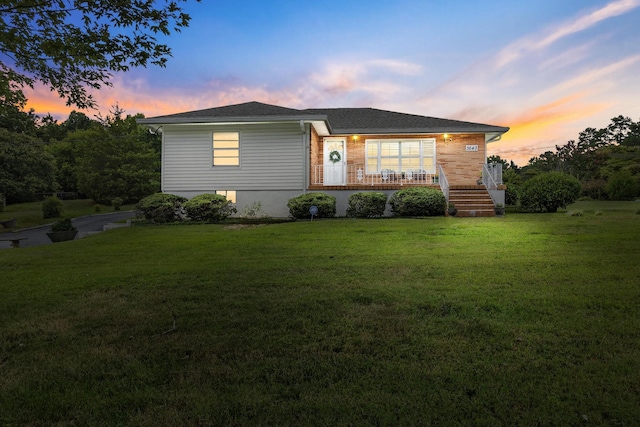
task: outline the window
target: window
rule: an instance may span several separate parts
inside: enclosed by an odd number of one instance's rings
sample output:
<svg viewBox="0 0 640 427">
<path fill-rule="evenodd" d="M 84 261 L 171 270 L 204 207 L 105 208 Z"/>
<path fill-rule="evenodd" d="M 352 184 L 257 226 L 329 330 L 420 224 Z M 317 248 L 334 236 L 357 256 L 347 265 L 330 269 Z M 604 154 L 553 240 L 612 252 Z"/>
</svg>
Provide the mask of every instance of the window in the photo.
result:
<svg viewBox="0 0 640 427">
<path fill-rule="evenodd" d="M 234 190 L 216 190 L 215 193 L 216 194 L 225 196 L 227 200 L 233 203 L 236 203 L 236 191 Z"/>
<path fill-rule="evenodd" d="M 427 173 L 435 173 L 435 139 L 424 139 L 420 140 L 414 139 L 409 140 L 389 139 L 382 140 L 366 140 L 366 165 L 367 173 L 378 173 L 385 169 L 392 170 L 398 172 L 406 172 L 410 170 L 423 170 Z"/>
<path fill-rule="evenodd" d="M 212 147 L 213 155 L 212 162 L 213 166 L 239 166 L 239 133 L 235 132 L 217 132 L 213 134 L 213 142 Z"/>
</svg>

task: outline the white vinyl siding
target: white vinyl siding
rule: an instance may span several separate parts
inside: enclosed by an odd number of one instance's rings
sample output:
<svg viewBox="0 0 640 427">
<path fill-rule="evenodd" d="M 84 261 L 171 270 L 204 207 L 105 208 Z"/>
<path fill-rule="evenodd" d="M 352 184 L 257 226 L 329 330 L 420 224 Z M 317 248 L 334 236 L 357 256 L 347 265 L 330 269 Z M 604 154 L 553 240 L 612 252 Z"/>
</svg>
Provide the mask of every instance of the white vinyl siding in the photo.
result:
<svg viewBox="0 0 640 427">
<path fill-rule="evenodd" d="M 366 168 L 368 174 L 379 173 L 383 170 L 389 170 L 397 172 L 402 172 L 422 170 L 428 173 L 435 173 L 435 139 L 431 138 L 427 139 L 392 139 L 366 140 Z"/>
<path fill-rule="evenodd" d="M 303 189 L 305 185 L 304 136 L 301 132 L 299 123 L 292 124 L 217 125 L 164 125 L 163 132 L 162 174 L 162 191 L 169 193 L 176 192 L 212 192 L 216 190 L 233 189 L 237 191 L 246 190 L 284 190 Z M 239 132 L 239 145 L 240 165 L 233 167 L 220 167 L 212 166 L 212 134 L 220 132 Z"/>
</svg>

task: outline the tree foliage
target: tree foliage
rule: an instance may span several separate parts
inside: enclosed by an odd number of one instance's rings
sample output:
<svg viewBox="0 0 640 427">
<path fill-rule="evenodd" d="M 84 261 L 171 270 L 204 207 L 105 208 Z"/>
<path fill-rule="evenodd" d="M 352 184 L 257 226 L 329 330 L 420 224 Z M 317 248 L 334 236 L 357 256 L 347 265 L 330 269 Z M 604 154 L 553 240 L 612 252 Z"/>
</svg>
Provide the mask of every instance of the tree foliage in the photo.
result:
<svg viewBox="0 0 640 427">
<path fill-rule="evenodd" d="M 35 138 L 27 135 L 10 132 L 5 129 L 0 128 L 0 193 L 5 195 L 7 203 L 15 203 L 33 201 L 37 199 L 38 193 L 54 192 L 56 188 L 55 177 L 55 162 L 53 156 L 45 150 L 43 144 L 38 142 Z"/>
<path fill-rule="evenodd" d="M 73 133 L 64 141 L 71 143 L 74 147 L 76 167 L 77 188 L 79 192 L 100 203 L 108 204 L 114 197 L 119 197 L 128 202 L 138 201 L 143 197 L 159 190 L 159 175 L 156 171 L 157 156 L 149 146 L 132 135 L 114 135 L 110 133 L 108 128 L 97 128 Z"/>
<path fill-rule="evenodd" d="M 638 182 L 628 170 L 623 170 L 613 174 L 609 179 L 606 186 L 606 191 L 610 200 L 634 200 L 638 195 Z"/>
<path fill-rule="evenodd" d="M 0 106 L 15 105 L 23 108 L 26 102 L 22 89 L 26 86 L 33 87 L 35 80 L 42 82 L 67 100 L 67 104 L 85 108 L 95 107 L 95 102 L 86 88 L 99 89 L 104 85 L 110 86 L 112 73 L 126 71 L 133 67 L 145 67 L 149 64 L 164 66 L 172 53 L 168 46 L 158 41 L 158 36 L 167 36 L 189 25 L 190 16 L 182 11 L 182 4 L 187 0 L 165 0 L 157 7 L 156 2 L 145 0 L 120 1 L 116 0 L 4 0 L 0 6 L 0 51 L 5 59 L 0 62 Z"/>
<path fill-rule="evenodd" d="M 617 185 L 621 183 L 620 176 L 625 176 L 624 182 L 635 181 L 636 186 L 640 187 L 640 121 L 636 122 L 621 115 L 611 119 L 611 123 L 602 129 L 588 128 L 580 133 L 577 140 L 572 140 L 563 145 L 557 145 L 555 151 L 548 151 L 530 159 L 527 165 L 521 168 L 509 168 L 504 175 L 504 180 L 507 185 L 507 204 L 513 204 L 520 195 L 521 186 L 526 181 L 541 174 L 552 172 L 561 172 L 575 177 L 581 182 L 582 196 L 597 199 L 609 199 L 613 193 L 616 198 L 622 197 L 607 184 L 616 175 Z M 626 191 L 634 186 L 625 184 Z M 499 157 L 495 156 L 500 161 L 505 164 Z M 506 173 L 511 170 L 516 173 Z"/>
</svg>

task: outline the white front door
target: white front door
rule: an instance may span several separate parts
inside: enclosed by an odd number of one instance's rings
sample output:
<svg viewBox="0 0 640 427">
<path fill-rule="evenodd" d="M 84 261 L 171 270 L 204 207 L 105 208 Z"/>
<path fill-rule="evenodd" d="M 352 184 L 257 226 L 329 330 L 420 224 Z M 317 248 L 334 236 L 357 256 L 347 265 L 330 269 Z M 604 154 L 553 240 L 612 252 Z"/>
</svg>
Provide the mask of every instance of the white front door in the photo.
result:
<svg viewBox="0 0 640 427">
<path fill-rule="evenodd" d="M 326 138 L 324 141 L 324 179 L 323 181 L 324 185 L 344 185 L 346 176 L 346 139 L 342 138 Z"/>
</svg>

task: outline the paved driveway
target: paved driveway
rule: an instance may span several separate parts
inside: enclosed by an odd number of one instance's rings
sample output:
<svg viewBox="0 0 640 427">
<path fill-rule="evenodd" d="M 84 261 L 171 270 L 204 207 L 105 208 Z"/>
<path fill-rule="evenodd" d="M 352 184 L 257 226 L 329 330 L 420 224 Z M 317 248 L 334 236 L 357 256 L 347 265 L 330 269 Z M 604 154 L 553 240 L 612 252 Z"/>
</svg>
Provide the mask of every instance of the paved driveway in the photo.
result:
<svg viewBox="0 0 640 427">
<path fill-rule="evenodd" d="M 78 234 L 75 239 L 84 237 L 87 235 L 103 231 L 106 225 L 127 219 L 135 217 L 135 211 L 125 211 L 119 212 L 93 215 L 71 219 L 73 224 L 78 230 Z M 16 231 L 16 232 L 0 234 L 0 239 L 4 239 L 12 237 L 27 238 L 20 241 L 20 248 L 34 246 L 51 244 L 51 242 L 46 234 L 50 229 L 50 225 L 37 227 Z M 7 241 L 0 241 L 0 249 L 11 248 L 11 243 Z"/>
</svg>

